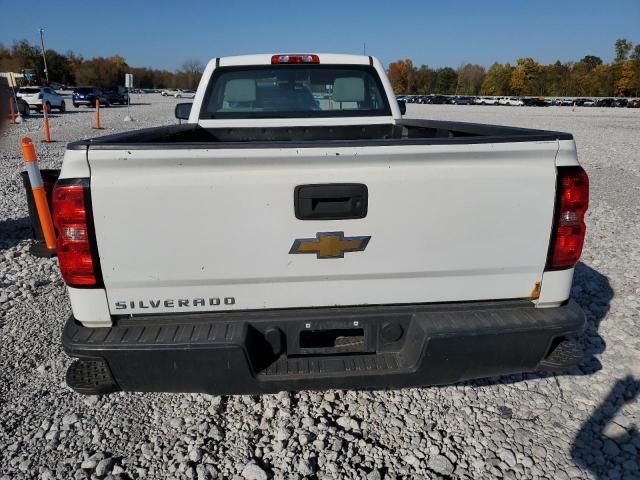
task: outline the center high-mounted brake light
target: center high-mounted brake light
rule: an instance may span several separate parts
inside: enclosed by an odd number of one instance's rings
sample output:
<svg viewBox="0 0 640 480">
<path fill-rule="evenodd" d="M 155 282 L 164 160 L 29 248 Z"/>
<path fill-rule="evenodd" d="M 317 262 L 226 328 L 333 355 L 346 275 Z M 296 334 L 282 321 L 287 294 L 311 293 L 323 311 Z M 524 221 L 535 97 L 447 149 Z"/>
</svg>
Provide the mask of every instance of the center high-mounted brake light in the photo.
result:
<svg viewBox="0 0 640 480">
<path fill-rule="evenodd" d="M 53 222 L 57 232 L 57 253 L 62 276 L 67 285 L 74 287 L 89 287 L 98 285 L 98 262 L 94 252 L 92 228 L 87 210 L 88 187 L 88 180 L 84 179 L 59 180 L 55 185 L 52 196 L 53 216 Z"/>
<path fill-rule="evenodd" d="M 588 206 L 589 188 L 589 181 L 586 172 L 580 167 L 559 167 L 558 171 L 555 214 L 551 241 L 546 270 L 556 270 L 570 268 L 576 264 L 581 256 L 586 230 L 584 219 Z"/>
<path fill-rule="evenodd" d="M 273 55 L 271 58 L 271 64 L 319 64 L 320 60 L 318 55 L 310 54 L 283 54 L 281 55 Z"/>
</svg>

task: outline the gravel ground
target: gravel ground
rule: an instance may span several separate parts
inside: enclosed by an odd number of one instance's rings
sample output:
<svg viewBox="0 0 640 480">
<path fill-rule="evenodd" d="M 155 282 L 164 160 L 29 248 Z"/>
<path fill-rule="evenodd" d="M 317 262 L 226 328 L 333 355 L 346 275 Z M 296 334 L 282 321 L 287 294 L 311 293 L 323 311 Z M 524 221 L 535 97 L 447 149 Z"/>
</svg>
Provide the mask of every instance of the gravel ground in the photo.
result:
<svg viewBox="0 0 640 480">
<path fill-rule="evenodd" d="M 623 109 L 484 107 L 480 106 L 409 106 L 409 115 L 570 131 L 575 135 L 581 161 L 591 177 L 592 193 L 585 251 L 574 280 L 573 295 L 586 311 L 589 324 L 583 339 L 590 357 L 580 369 L 561 376 L 518 375 L 436 388 L 418 388 L 395 391 L 339 391 L 283 393 L 278 395 L 221 397 L 193 394 L 142 394 L 120 393 L 102 397 L 76 395 L 64 385 L 64 374 L 69 361 L 59 346 L 60 330 L 71 311 L 55 260 L 38 259 L 28 254 L 28 222 L 20 171 L 19 138 L 30 134 L 36 142 L 42 168 L 60 166 L 66 142 L 95 135 L 91 127 L 93 112 L 85 108 L 51 118 L 54 144 L 42 144 L 41 119 L 37 116 L 0 134 L 0 340 L 0 480 L 17 479 L 236 478 L 240 479 L 365 478 L 586 478 L 639 479 L 640 421 L 640 284 L 637 277 L 640 270 L 640 111 Z M 105 109 L 101 120 L 106 133 L 173 122 L 173 99 L 163 99 L 157 95 L 134 96 L 133 124 L 122 122 L 126 108 Z"/>
</svg>

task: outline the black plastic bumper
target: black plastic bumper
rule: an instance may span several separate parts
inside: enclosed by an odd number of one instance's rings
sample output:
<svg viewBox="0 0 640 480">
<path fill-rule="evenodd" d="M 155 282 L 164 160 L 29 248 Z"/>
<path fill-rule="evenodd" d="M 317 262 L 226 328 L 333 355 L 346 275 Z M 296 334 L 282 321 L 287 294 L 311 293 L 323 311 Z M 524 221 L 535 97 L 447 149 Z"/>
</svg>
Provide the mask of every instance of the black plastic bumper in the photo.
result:
<svg viewBox="0 0 640 480">
<path fill-rule="evenodd" d="M 461 380 L 537 370 L 561 338 L 580 332 L 584 324 L 584 313 L 574 301 L 552 309 L 535 309 L 529 300 L 521 301 L 434 305 L 332 308 L 147 317 L 123 320 L 111 328 L 85 328 L 71 318 L 65 326 L 62 341 L 66 353 L 82 360 L 104 360 L 119 389 L 130 391 L 205 392 L 219 394 L 251 394 L 304 389 L 323 389 L 392 388 L 452 383 Z"/>
</svg>

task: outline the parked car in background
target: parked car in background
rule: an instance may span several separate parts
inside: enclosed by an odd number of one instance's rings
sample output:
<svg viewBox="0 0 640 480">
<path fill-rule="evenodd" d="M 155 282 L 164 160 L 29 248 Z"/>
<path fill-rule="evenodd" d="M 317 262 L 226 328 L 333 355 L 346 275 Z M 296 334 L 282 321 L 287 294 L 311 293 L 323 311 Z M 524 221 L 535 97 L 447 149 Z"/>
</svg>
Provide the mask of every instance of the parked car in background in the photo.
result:
<svg viewBox="0 0 640 480">
<path fill-rule="evenodd" d="M 524 102 L 523 99 L 515 97 L 503 97 L 498 100 L 499 105 L 512 106 L 524 106 Z"/>
<path fill-rule="evenodd" d="M 450 104 L 461 105 L 472 105 L 473 103 L 473 97 L 465 96 L 458 96 L 450 99 L 449 102 Z"/>
<path fill-rule="evenodd" d="M 55 82 L 49 82 L 49 87 L 55 90 L 66 90 L 67 88 L 68 87 L 64 84 Z"/>
<path fill-rule="evenodd" d="M 591 107 L 595 105 L 595 100 L 587 98 L 577 98 L 576 100 L 575 98 L 573 104 L 576 106 L 582 106 Z"/>
<path fill-rule="evenodd" d="M 102 89 L 92 86 L 88 87 L 79 87 L 73 90 L 72 98 L 73 106 L 77 108 L 81 105 L 87 105 L 85 106 L 95 107 L 98 100 L 102 106 L 109 106 L 110 103 L 107 96 Z"/>
<path fill-rule="evenodd" d="M 498 103 L 498 99 L 494 97 L 488 97 L 484 96 L 486 97 L 476 97 L 474 100 L 474 104 L 481 105 L 497 105 Z"/>
<path fill-rule="evenodd" d="M 612 98 L 601 98 L 603 99 L 598 99 L 595 104 L 595 106 L 600 107 L 613 107 L 614 105 L 614 99 Z"/>
<path fill-rule="evenodd" d="M 176 93 L 175 93 L 174 97 L 179 99 L 180 98 L 194 98 L 196 93 L 195 91 L 191 90 L 183 90 L 185 91 L 180 91 Z"/>
<path fill-rule="evenodd" d="M 176 93 L 180 92 L 180 90 L 174 89 L 166 89 L 161 91 L 161 95 L 164 96 L 175 96 Z"/>
<path fill-rule="evenodd" d="M 635 99 L 627 102 L 627 108 L 640 108 L 640 99 Z"/>
<path fill-rule="evenodd" d="M 429 98 L 429 103 L 432 104 L 446 104 L 448 101 L 448 97 L 443 95 L 431 95 Z"/>
<path fill-rule="evenodd" d="M 104 94 L 109 104 L 115 104 L 126 105 L 128 100 L 127 99 L 128 96 L 126 92 L 119 89 L 115 89 L 113 90 L 104 90 Z"/>
<path fill-rule="evenodd" d="M 546 105 L 551 106 L 569 106 L 571 105 L 571 101 L 567 99 L 553 98 L 547 98 L 545 101 Z"/>
<path fill-rule="evenodd" d="M 22 99 L 28 104 L 30 109 L 34 109 L 41 112 L 45 104 L 50 112 L 52 108 L 64 112 L 66 109 L 66 105 L 63 97 L 53 90 L 52 88 L 44 86 L 39 87 L 25 87 L 19 88 L 16 95 Z"/>
<path fill-rule="evenodd" d="M 628 106 L 628 104 L 629 100 L 625 98 L 617 98 L 619 99 L 615 99 L 612 106 L 615 107 L 621 107 L 623 108 Z"/>
<path fill-rule="evenodd" d="M 535 98 L 526 98 L 522 99 L 523 102 L 525 106 L 548 106 L 549 104 L 544 99 L 537 97 L 533 97 Z"/>
</svg>

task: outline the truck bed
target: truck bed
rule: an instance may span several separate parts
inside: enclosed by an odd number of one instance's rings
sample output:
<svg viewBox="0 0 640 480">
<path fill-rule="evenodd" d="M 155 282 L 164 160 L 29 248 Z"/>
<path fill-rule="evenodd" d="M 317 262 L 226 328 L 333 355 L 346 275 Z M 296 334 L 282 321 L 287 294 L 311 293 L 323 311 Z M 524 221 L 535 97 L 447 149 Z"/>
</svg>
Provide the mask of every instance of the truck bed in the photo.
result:
<svg viewBox="0 0 640 480">
<path fill-rule="evenodd" d="M 187 124 L 158 127 L 105 136 L 71 143 L 68 149 L 83 149 L 88 146 L 93 149 L 204 148 L 277 148 L 283 146 L 301 148 L 333 145 L 345 147 L 370 146 L 459 144 L 522 142 L 559 140 L 572 140 L 572 135 L 568 133 L 483 124 L 417 119 L 403 119 L 398 125 L 363 125 L 332 127 L 322 126 L 250 128 L 204 128 L 197 124 Z"/>
</svg>

